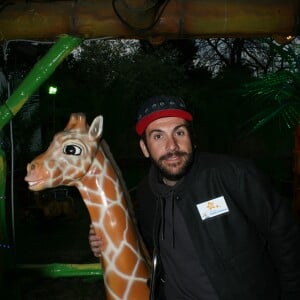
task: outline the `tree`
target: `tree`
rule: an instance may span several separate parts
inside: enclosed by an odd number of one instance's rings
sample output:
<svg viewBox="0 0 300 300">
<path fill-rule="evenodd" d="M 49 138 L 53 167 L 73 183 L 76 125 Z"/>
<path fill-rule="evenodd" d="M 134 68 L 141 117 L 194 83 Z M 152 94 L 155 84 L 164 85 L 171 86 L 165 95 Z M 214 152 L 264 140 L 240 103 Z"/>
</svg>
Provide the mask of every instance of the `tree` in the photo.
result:
<svg viewBox="0 0 300 300">
<path fill-rule="evenodd" d="M 270 38 L 256 39 L 226 38 L 215 38 L 213 39 L 209 39 L 197 40 L 198 52 L 195 61 L 196 66 L 203 66 L 208 68 L 216 76 L 220 71 L 229 67 L 238 66 L 243 66 L 249 69 L 255 77 L 272 72 L 272 73 L 282 69 L 299 68 L 298 50 L 297 46 L 299 42 L 298 38 L 287 44 L 280 45 Z"/>
</svg>

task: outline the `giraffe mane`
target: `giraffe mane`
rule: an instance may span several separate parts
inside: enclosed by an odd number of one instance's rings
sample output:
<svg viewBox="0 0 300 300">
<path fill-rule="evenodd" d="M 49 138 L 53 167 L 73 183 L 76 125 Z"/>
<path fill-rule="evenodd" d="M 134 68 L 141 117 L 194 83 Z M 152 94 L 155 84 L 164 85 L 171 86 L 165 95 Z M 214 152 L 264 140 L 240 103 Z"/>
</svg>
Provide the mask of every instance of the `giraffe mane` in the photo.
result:
<svg viewBox="0 0 300 300">
<path fill-rule="evenodd" d="M 149 267 L 151 264 L 151 260 L 148 253 L 148 250 L 147 250 L 140 233 L 138 229 L 137 221 L 136 221 L 134 209 L 130 194 L 127 187 L 125 180 L 119 167 L 117 163 L 114 158 L 113 154 L 111 153 L 110 148 L 107 142 L 102 138 L 100 141 L 100 145 L 103 151 L 109 160 L 120 181 L 120 183 L 125 195 L 125 200 L 127 204 L 128 210 L 128 212 L 132 220 L 135 227 L 135 230 L 138 237 L 138 241 L 141 247 L 141 249 L 148 265 Z"/>
</svg>

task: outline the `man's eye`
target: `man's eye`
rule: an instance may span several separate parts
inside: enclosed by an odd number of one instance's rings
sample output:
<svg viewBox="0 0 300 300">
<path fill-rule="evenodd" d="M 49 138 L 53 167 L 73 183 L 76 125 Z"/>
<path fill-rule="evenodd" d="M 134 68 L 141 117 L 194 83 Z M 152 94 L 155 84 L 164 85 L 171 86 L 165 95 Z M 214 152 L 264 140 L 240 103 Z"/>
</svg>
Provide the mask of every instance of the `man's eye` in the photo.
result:
<svg viewBox="0 0 300 300">
<path fill-rule="evenodd" d="M 75 145 L 68 145 L 64 147 L 63 152 L 64 154 L 71 155 L 75 155 L 77 156 L 81 154 L 82 150 L 79 146 Z"/>
<path fill-rule="evenodd" d="M 178 136 L 182 136 L 186 134 L 185 133 L 183 130 L 179 130 L 181 131 L 177 131 L 176 133 Z"/>
<path fill-rule="evenodd" d="M 153 136 L 154 140 L 157 140 L 161 138 L 163 136 L 161 134 L 157 134 Z"/>
</svg>

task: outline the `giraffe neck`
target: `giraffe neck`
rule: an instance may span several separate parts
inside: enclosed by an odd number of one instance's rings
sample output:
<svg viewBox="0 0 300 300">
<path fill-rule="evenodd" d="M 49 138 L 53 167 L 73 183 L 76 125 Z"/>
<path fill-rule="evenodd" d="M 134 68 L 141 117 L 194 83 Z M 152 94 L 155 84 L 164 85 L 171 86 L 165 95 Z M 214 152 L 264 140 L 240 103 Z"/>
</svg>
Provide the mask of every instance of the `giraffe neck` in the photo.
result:
<svg viewBox="0 0 300 300">
<path fill-rule="evenodd" d="M 145 282 L 149 277 L 147 265 L 141 251 L 136 229 L 134 223 L 129 214 L 123 189 L 116 173 L 111 163 L 104 154 L 100 147 L 99 150 L 89 171 L 76 185 L 90 214 L 91 220 L 97 234 L 102 237 L 103 243 L 102 262 L 104 278 L 108 299 L 122 299 L 139 300 L 148 299 L 149 290 Z"/>
</svg>

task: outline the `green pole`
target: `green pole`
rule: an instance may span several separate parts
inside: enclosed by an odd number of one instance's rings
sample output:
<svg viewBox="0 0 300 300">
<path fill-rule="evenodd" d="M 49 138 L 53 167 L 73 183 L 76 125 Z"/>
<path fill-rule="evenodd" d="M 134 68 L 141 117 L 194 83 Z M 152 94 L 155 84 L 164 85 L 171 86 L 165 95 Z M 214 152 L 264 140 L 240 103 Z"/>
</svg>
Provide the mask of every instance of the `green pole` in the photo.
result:
<svg viewBox="0 0 300 300">
<path fill-rule="evenodd" d="M 18 273 L 33 276 L 52 278 L 73 277 L 90 277 L 92 276 L 102 278 L 103 275 L 100 263 L 82 264 L 71 264 L 53 263 L 51 264 L 22 264 L 16 265 L 15 271 Z"/>
<path fill-rule="evenodd" d="M 1 141 L 3 140 L 1 130 L 0 132 L 0 192 L 0 286 L 1 294 L 4 298 L 11 299 L 15 299 L 15 292 L 6 275 L 13 264 L 13 254 L 7 228 L 6 211 L 6 200 L 5 196 L 6 180 L 6 158 L 5 153 L 1 147 Z"/>
<path fill-rule="evenodd" d="M 46 55 L 37 63 L 23 81 L 14 92 L 0 108 L 0 285 L 1 295 L 5 298 L 13 298 L 12 291 L 14 290 L 11 285 L 11 280 L 6 279 L 7 271 L 12 267 L 13 261 L 13 257 L 8 236 L 5 201 L 6 169 L 6 164 L 5 153 L 1 147 L 2 133 L 2 129 L 18 112 L 29 98 L 50 75 L 54 72 L 56 68 L 73 49 L 79 45 L 82 40 L 80 38 L 63 35 L 59 39 L 50 49 Z"/>
<path fill-rule="evenodd" d="M 6 264 L 7 266 L 8 259 L 8 255 L 10 252 L 10 247 L 8 237 L 7 227 L 6 220 L 6 216 L 5 195 L 6 177 L 3 175 L 6 174 L 6 163 L 5 154 L 1 147 L 0 148 L 0 174 L 2 174 L 2 176 L 0 176 L 0 283 L 3 282 L 3 275 Z"/>
<path fill-rule="evenodd" d="M 20 110 L 24 104 L 28 99 L 39 87 L 54 71 L 56 68 L 73 49 L 79 45 L 82 39 L 76 37 L 72 37 L 67 35 L 63 35 L 50 49 L 46 55 L 40 60 L 36 64 L 31 71 L 10 97 L 8 99 L 5 104 L 0 107 L 0 130 L 16 115 L 16 113 Z"/>
</svg>

